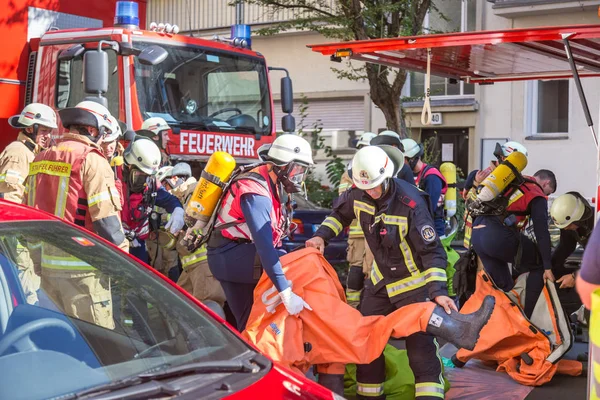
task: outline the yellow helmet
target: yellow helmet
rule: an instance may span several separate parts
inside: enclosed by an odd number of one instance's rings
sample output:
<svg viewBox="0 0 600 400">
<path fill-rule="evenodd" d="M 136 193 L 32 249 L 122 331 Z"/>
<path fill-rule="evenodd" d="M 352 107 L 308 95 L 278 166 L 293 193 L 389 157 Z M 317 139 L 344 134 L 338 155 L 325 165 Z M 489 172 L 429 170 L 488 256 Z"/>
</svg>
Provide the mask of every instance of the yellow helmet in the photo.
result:
<svg viewBox="0 0 600 400">
<path fill-rule="evenodd" d="M 553 202 L 550 210 L 550 214 L 554 224 L 560 229 L 566 228 L 570 224 L 581 220 L 585 213 L 586 208 L 584 202 L 577 196 L 571 193 L 566 193 L 556 198 Z"/>
</svg>

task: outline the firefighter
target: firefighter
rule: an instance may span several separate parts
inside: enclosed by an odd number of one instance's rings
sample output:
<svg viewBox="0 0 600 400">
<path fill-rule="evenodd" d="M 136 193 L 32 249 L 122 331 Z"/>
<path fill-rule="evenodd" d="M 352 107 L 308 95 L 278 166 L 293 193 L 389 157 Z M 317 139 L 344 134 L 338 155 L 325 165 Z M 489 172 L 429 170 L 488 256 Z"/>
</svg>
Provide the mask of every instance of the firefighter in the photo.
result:
<svg viewBox="0 0 600 400">
<path fill-rule="evenodd" d="M 531 177 L 524 176 L 524 182 L 517 186 L 511 186 L 499 195 L 507 199 L 507 209 L 476 216 L 473 222 L 472 246 L 497 287 L 506 292 L 510 291 L 514 285 L 513 274 L 529 272 L 527 280 L 524 311 L 527 317 L 531 316 L 546 279 L 555 282 L 552 270 L 550 237 L 548 227 L 548 215 L 547 196 L 556 191 L 556 179 L 553 173 L 547 170 L 540 170 Z M 526 235 L 525 228 L 530 220 L 533 225 L 533 235 Z M 513 273 L 509 268 L 508 263 L 513 264 Z"/>
<path fill-rule="evenodd" d="M 124 173 L 126 200 L 122 213 L 123 225 L 125 229 L 126 236 L 130 243 L 130 253 L 145 263 L 149 262 L 145 241 L 151 231 L 157 231 L 161 225 L 157 214 L 153 214 L 155 205 L 164 209 L 171 215 L 164 228 L 175 236 L 185 225 L 184 218 L 185 214 L 180 201 L 157 183 L 156 176 L 161 160 L 161 154 L 156 144 L 151 140 L 142 136 L 137 136 L 127 147 L 124 152 Z"/>
<path fill-rule="evenodd" d="M 126 243 L 119 217 L 121 204 L 110 166 L 101 151 L 100 145 L 104 137 L 118 129 L 117 121 L 104 106 L 92 101 L 82 101 L 72 108 L 68 108 L 58 111 L 63 125 L 68 130 L 57 144 L 37 155 L 31 165 L 26 187 L 26 201 L 28 205 L 54 214 L 59 217 L 89 230 L 120 247 L 126 249 Z M 51 300 L 68 315 L 111 329 L 114 325 L 110 286 L 104 276 L 88 264 L 73 256 L 50 246 L 42 247 L 42 272 L 41 287 Z"/>
<path fill-rule="evenodd" d="M 176 250 L 175 252 L 176 236 L 164 229 L 164 225 L 168 222 L 169 214 L 159 206 L 155 206 L 153 215 L 152 213 L 150 217 L 160 219 L 161 222 L 158 230 L 149 232 L 148 238 L 145 242 L 148 255 L 149 264 L 162 274 L 168 277 L 170 269 L 177 266 L 178 258 Z M 166 182 L 173 168 L 172 166 L 164 166 L 157 171 L 156 180 L 159 183 L 170 193 L 170 188 L 166 186 Z"/>
<path fill-rule="evenodd" d="M 360 299 L 360 294 L 364 285 L 364 279 L 370 272 L 371 266 L 373 262 L 373 256 L 365 242 L 363 233 L 356 219 L 350 224 L 349 231 L 347 254 L 347 259 L 349 266 L 348 275 L 346 285 L 346 295 L 348 304 L 357 309 Z M 340 184 L 338 188 L 338 193 L 340 196 L 347 190 L 353 187 L 353 182 L 346 170 L 340 180 Z M 370 145 L 371 140 L 378 135 L 371 132 L 366 132 L 360 138 L 355 147 L 359 149 Z"/>
<path fill-rule="evenodd" d="M 390 145 L 399 149 L 404 155 L 404 147 L 403 143 L 398 134 L 393 131 L 387 130 L 382 132 L 376 137 L 371 140 L 371 145 Z M 396 177 L 400 179 L 404 180 L 414 185 L 415 183 L 415 178 L 412 170 L 408 162 L 405 158 L 405 162 L 402 166 Z"/>
<path fill-rule="evenodd" d="M 224 290 L 228 304 L 235 318 L 238 331 L 242 332 L 245 328 L 253 301 L 253 291 L 264 269 L 274 284 L 277 291 L 288 312 L 292 315 L 298 315 L 307 304 L 291 290 L 293 283 L 288 282 L 282 271 L 277 248 L 288 231 L 291 206 L 284 201 L 284 196 L 301 191 L 305 176 L 309 166 L 313 164 L 311 146 L 306 140 L 296 134 L 282 134 L 270 145 L 265 145 L 259 149 L 259 156 L 266 163 L 243 175 L 233 183 L 224 195 L 214 228 L 207 245 L 208 263 L 213 274 L 220 282 Z"/>
<path fill-rule="evenodd" d="M 441 173 L 436 167 L 427 164 L 422 161 L 424 150 L 423 144 L 417 142 L 409 138 L 402 140 L 404 150 L 404 154 L 412 171 L 417 175 L 415 181 L 416 185 L 422 190 L 428 193 L 431 203 L 431 207 L 434 220 L 434 225 L 437 235 L 441 237 L 445 235 L 444 206 L 444 196 L 448 187 L 445 179 Z"/>
<path fill-rule="evenodd" d="M 153 117 L 144 121 L 140 130 L 136 132 L 139 135 L 152 139 L 161 151 L 161 161 L 160 166 L 162 167 L 171 164 L 167 146 L 169 139 L 168 135 L 171 129 L 167 122 L 162 117 Z"/>
<path fill-rule="evenodd" d="M 207 249 L 205 244 L 195 249 L 190 251 L 187 246 L 185 240 L 180 240 L 177 244 L 176 250 L 181 260 L 182 271 L 176 283 L 194 297 L 201 301 L 206 305 L 210 306 L 213 301 L 218 307 L 213 304 L 211 308 L 216 311 L 225 319 L 223 308 L 225 301 L 225 294 L 221 285 L 218 280 L 214 277 L 210 269 L 207 258 Z M 191 169 L 189 165 L 185 163 L 179 163 L 172 170 L 171 177 L 167 179 L 167 185 L 173 188 L 171 193 L 177 193 L 178 197 L 182 203 L 187 205 L 197 185 L 197 181 L 191 175 Z M 182 235 L 179 236 L 183 239 Z"/>
<path fill-rule="evenodd" d="M 157 231 L 150 233 L 149 238 L 146 242 L 146 246 L 149 256 L 150 264 L 162 273 L 177 283 L 180 274 L 179 267 L 179 257 L 177 249 L 176 251 L 177 236 L 164 229 L 164 225 L 170 220 L 170 214 L 160 207 L 155 206 L 155 211 L 160 215 L 161 223 L 161 228 Z M 176 197 L 183 204 L 185 204 L 185 196 L 190 184 L 197 182 L 191 175 L 191 167 L 186 163 L 181 162 L 173 166 L 165 166 L 159 169 L 157 173 L 157 180 L 168 192 Z"/>
<path fill-rule="evenodd" d="M 24 184 L 29 172 L 29 167 L 35 156 L 50 144 L 52 131 L 57 128 L 56 115 L 53 109 L 45 105 L 37 103 L 33 103 L 26 106 L 19 115 L 9 118 L 9 124 L 19 130 L 17 140 L 8 145 L 0 155 L 0 198 L 18 203 L 23 203 Z M 28 304 L 36 304 L 38 300 L 37 293 L 40 286 L 40 278 L 34 265 L 39 266 L 38 257 L 34 260 L 31 256 L 30 249 L 33 250 L 33 244 L 20 240 L 16 240 L 12 243 L 16 254 L 18 273 Z"/>
<path fill-rule="evenodd" d="M 24 183 L 29 173 L 29 166 L 39 151 L 46 148 L 50 143 L 52 131 L 57 128 L 56 114 L 52 108 L 39 103 L 33 103 L 26 106 L 21 113 L 10 118 L 8 122 L 13 127 L 19 130 L 17 140 L 8 145 L 0 155 L 0 198 L 22 204 L 24 189 Z"/>
<path fill-rule="evenodd" d="M 559 242 L 552 255 L 552 270 L 560 289 L 574 288 L 575 284 L 576 274 L 564 266 L 567 259 L 575 250 L 578 244 L 585 248 L 594 227 L 594 209 L 580 193 L 576 192 L 569 192 L 556 198 L 552 203 L 550 210 L 550 215 L 555 226 L 560 229 L 560 237 Z"/>
<path fill-rule="evenodd" d="M 124 149 L 122 145 L 119 141 L 122 135 L 123 129 L 118 125 L 116 130 L 110 134 L 105 135 L 100 145 L 102 151 L 109 163 L 114 173 L 115 185 L 118 190 L 122 208 L 124 205 L 125 198 L 123 190 L 123 176 L 122 171 L 123 161 L 123 157 L 122 157 Z"/>
<path fill-rule="evenodd" d="M 356 188 L 345 192 L 315 234 L 306 244 L 323 252 L 325 243 L 335 236 L 356 217 L 359 221 L 375 259 L 370 277 L 366 281 L 359 308 L 363 315 L 386 315 L 398 308 L 408 304 L 431 300 L 442 306 L 448 314 L 457 309 L 453 301 L 447 296 L 446 255 L 434 228 L 427 195 L 413 185 L 398 179 L 392 179 L 401 165 L 394 166 L 392 159 L 384 150 L 375 146 L 370 146 L 357 151 L 352 162 L 352 177 Z M 405 338 L 410 366 L 415 376 L 417 398 L 422 399 L 444 398 L 444 383 L 435 338 L 425 333 L 418 333 Z M 385 360 L 383 354 L 369 365 L 357 365 L 357 394 L 360 399 L 384 399 L 383 384 L 385 380 Z M 400 155 L 396 158 L 404 160 L 400 150 L 394 149 Z M 442 314 L 441 319 L 451 318 Z"/>
</svg>

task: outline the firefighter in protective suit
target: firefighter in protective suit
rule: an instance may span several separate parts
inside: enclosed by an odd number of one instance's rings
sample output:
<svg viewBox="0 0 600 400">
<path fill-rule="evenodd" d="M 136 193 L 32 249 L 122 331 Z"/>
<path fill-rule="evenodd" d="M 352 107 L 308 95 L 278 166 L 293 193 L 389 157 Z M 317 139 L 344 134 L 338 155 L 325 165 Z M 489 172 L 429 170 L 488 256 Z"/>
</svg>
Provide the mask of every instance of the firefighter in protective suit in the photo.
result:
<svg viewBox="0 0 600 400">
<path fill-rule="evenodd" d="M 349 228 L 349 232 L 347 254 L 347 260 L 349 265 L 348 278 L 346 284 L 346 295 L 348 304 L 355 308 L 358 307 L 360 296 L 364 282 L 364 277 L 370 273 L 371 266 L 373 262 L 373 256 L 365 242 L 363 233 L 356 219 L 352 221 Z M 346 190 L 353 188 L 353 182 L 346 170 L 340 180 L 340 184 L 338 188 L 338 194 L 341 196 Z M 378 136 L 371 132 L 365 132 L 357 142 L 356 147 L 358 150 L 366 146 L 369 146 L 372 139 Z"/>
<path fill-rule="evenodd" d="M 486 271 L 491 277 L 497 287 L 506 292 L 510 291 L 514 285 L 514 277 L 518 274 L 528 272 L 524 305 L 524 313 L 528 318 L 532 315 L 539 297 L 543 289 L 545 280 L 555 281 L 552 271 L 551 254 L 551 244 L 548 226 L 548 213 L 547 196 L 556 191 L 556 179 L 553 173 L 547 170 L 539 170 L 533 177 L 523 176 L 524 180 L 518 185 L 510 186 L 498 196 L 506 198 L 507 208 L 478 214 L 473 221 L 472 244 Z M 530 233 L 529 222 L 534 226 Z M 509 268 L 508 263 L 512 263 L 512 272 Z M 470 198 L 466 207 L 470 207 Z"/>
<path fill-rule="evenodd" d="M 52 130 L 57 129 L 56 114 L 52 108 L 38 103 L 33 103 L 26 106 L 19 115 L 14 116 L 9 119 L 9 124 L 13 127 L 20 130 L 16 141 L 8 145 L 0 155 L 0 198 L 22 204 L 24 189 L 24 183 L 29 173 L 29 166 L 36 155 L 50 144 Z"/>
<path fill-rule="evenodd" d="M 8 145 L 0 155 L 0 198 L 18 203 L 23 203 L 24 184 L 29 172 L 30 164 L 38 153 L 49 145 L 52 131 L 57 128 L 56 115 L 53 109 L 43 104 L 35 103 L 26 106 L 19 115 L 13 116 L 8 120 L 11 126 L 20 130 L 16 141 Z M 19 277 L 26 297 L 29 304 L 34 304 L 38 301 L 37 292 L 40 286 L 40 278 L 36 270 L 30 251 L 35 247 L 35 243 L 26 243 L 22 240 L 14 242 L 16 258 L 18 265 Z"/>
<path fill-rule="evenodd" d="M 163 228 L 171 217 L 162 207 L 154 206 L 154 212 L 150 218 L 155 218 L 160 219 L 160 228 L 155 231 L 151 231 L 146 242 L 146 247 L 148 254 L 149 264 L 166 276 L 169 276 L 169 272 L 172 267 L 176 267 L 178 262 L 178 256 L 175 250 L 176 236 Z M 170 186 L 166 184 L 174 167 L 171 166 L 164 166 L 159 169 L 156 175 L 156 181 L 160 183 L 169 193 L 173 194 Z M 176 195 L 182 204 L 183 204 L 180 197 Z"/>
<path fill-rule="evenodd" d="M 417 142 L 412 139 L 408 138 L 402 140 L 404 151 L 404 155 L 408 160 L 409 166 L 416 175 L 415 182 L 420 189 L 428 193 L 430 198 L 436 233 L 440 237 L 445 235 L 444 204 L 444 194 L 446 193 L 448 186 L 446 181 L 439 169 L 422 161 L 424 153 L 424 148 L 423 144 Z"/>
<path fill-rule="evenodd" d="M 300 192 L 308 167 L 313 164 L 311 146 L 303 137 L 292 134 L 282 134 L 270 145 L 265 145 L 259 149 L 259 156 L 266 163 L 243 175 L 230 185 L 230 190 L 225 193 L 212 234 L 207 244 L 208 263 L 213 274 L 221 283 L 231 310 L 235 317 L 238 331 L 244 330 L 253 302 L 253 291 L 262 273 L 263 268 L 275 285 L 286 308 L 291 315 L 298 315 L 305 307 L 305 302 L 292 291 L 293 282 L 288 282 L 282 271 L 277 248 L 289 228 L 289 211 L 284 196 L 294 193 Z"/>
<path fill-rule="evenodd" d="M 163 118 L 159 117 L 153 117 L 144 121 L 140 130 L 136 132 L 139 135 L 152 139 L 161 151 L 161 161 L 160 166 L 163 167 L 171 164 L 167 150 L 168 134 L 170 132 L 171 128 Z"/>
<path fill-rule="evenodd" d="M 393 159 L 404 160 L 399 148 L 369 146 L 358 151 L 353 158 L 351 175 L 356 188 L 345 192 L 339 200 L 332 213 L 323 223 L 313 238 L 306 242 L 307 247 L 314 247 L 323 251 L 326 242 L 336 235 L 356 217 L 359 221 L 367 242 L 376 259 L 370 276 L 366 281 L 360 305 L 362 315 L 387 315 L 404 305 L 431 300 L 443 307 L 447 314 L 457 310 L 452 300 L 447 296 L 446 255 L 434 228 L 427 195 L 408 182 L 393 178 L 401 165 L 394 165 Z M 415 376 L 417 399 L 438 399 L 444 397 L 444 382 L 442 377 L 441 362 L 437 354 L 437 344 L 433 336 L 425 333 L 417 333 L 405 338 L 410 366 Z M 383 354 L 370 364 L 357 366 L 357 396 L 362 399 L 384 399 L 383 386 L 385 379 L 385 360 Z"/>
<path fill-rule="evenodd" d="M 130 253 L 147 264 L 149 260 L 145 242 L 151 231 L 157 231 L 160 227 L 160 220 L 157 215 L 152 215 L 155 205 L 162 208 L 172 216 L 164 227 L 174 236 L 184 227 L 184 211 L 179 200 L 158 184 L 156 177 L 161 159 L 160 151 L 153 141 L 145 137 L 137 136 L 127 147 L 124 152 L 124 173 L 126 199 L 122 214 L 123 226 L 125 230 L 126 236 L 130 243 Z"/>
<path fill-rule="evenodd" d="M 71 108 L 67 108 L 59 111 L 62 123 L 68 130 L 57 144 L 37 155 L 31 165 L 26 187 L 26 201 L 28 205 L 54 214 L 61 218 L 92 231 L 123 249 L 127 246 L 119 217 L 121 204 L 112 169 L 101 151 L 100 145 L 104 137 L 118 129 L 117 121 L 104 106 L 92 101 L 84 101 Z M 111 329 L 114 325 L 110 286 L 104 276 L 88 264 L 70 254 L 64 253 L 53 247 L 44 245 L 42 249 L 41 269 L 42 273 L 41 286 L 51 300 L 68 315 Z"/>
</svg>

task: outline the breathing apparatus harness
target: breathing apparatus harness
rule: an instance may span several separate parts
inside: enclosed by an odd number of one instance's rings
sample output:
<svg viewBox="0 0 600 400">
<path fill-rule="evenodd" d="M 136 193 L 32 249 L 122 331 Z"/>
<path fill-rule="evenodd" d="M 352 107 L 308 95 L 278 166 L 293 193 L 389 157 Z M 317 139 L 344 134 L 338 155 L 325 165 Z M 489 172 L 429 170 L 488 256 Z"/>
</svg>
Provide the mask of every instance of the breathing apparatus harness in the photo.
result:
<svg viewBox="0 0 600 400">
<path fill-rule="evenodd" d="M 228 182 L 224 182 L 203 170 L 201 174 L 201 177 L 222 188 L 223 191 L 207 224 L 204 229 L 204 232 L 194 231 L 190 232 L 196 221 L 186 215 L 186 225 L 189 227 L 188 232 L 184 238 L 183 245 L 187 247 L 188 251 L 192 252 L 207 243 L 213 233 L 219 233 L 223 230 L 231 227 L 235 223 L 225 224 L 215 228 L 215 222 L 219 213 L 223 201 L 226 196 L 232 189 L 233 184 L 242 179 L 250 179 L 263 185 L 265 184 L 264 177 L 251 171 L 254 169 L 272 163 L 263 161 L 238 167 L 233 173 Z M 291 223 L 294 205 L 292 197 L 289 193 L 283 207 L 284 221 L 283 229 L 285 233 L 284 238 L 288 236 L 296 227 L 290 228 L 295 224 Z M 280 189 L 288 193 L 282 178 L 281 170 L 276 171 L 279 181 Z M 288 183 L 295 185 L 292 181 Z"/>
<path fill-rule="evenodd" d="M 513 164 L 506 159 L 500 162 L 500 157 L 494 152 L 500 164 L 507 166 L 512 171 L 515 176 L 512 182 L 510 182 L 504 191 L 491 200 L 487 201 L 482 201 L 476 198 L 468 198 L 466 201 L 466 208 L 469 215 L 473 217 L 488 215 L 499 216 L 506 216 L 506 212 L 509 202 L 510 194 L 525 182 L 538 183 L 524 177 Z M 480 188 L 476 188 L 476 193 L 479 193 Z"/>
</svg>

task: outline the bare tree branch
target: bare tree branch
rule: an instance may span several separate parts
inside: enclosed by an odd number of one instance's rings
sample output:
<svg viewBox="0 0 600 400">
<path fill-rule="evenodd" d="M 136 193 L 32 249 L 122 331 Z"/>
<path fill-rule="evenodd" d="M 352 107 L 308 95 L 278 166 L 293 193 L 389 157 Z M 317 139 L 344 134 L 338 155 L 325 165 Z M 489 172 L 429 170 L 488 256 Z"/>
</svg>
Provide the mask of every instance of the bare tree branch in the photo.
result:
<svg viewBox="0 0 600 400">
<path fill-rule="evenodd" d="M 261 1 L 249 1 L 249 3 L 260 4 L 267 6 L 270 6 L 275 8 L 290 9 L 302 9 L 310 11 L 321 14 L 328 17 L 335 18 L 338 16 L 324 10 L 303 2 L 296 3 L 292 4 L 286 4 L 279 1 L 271 0 L 263 0 Z"/>
</svg>

